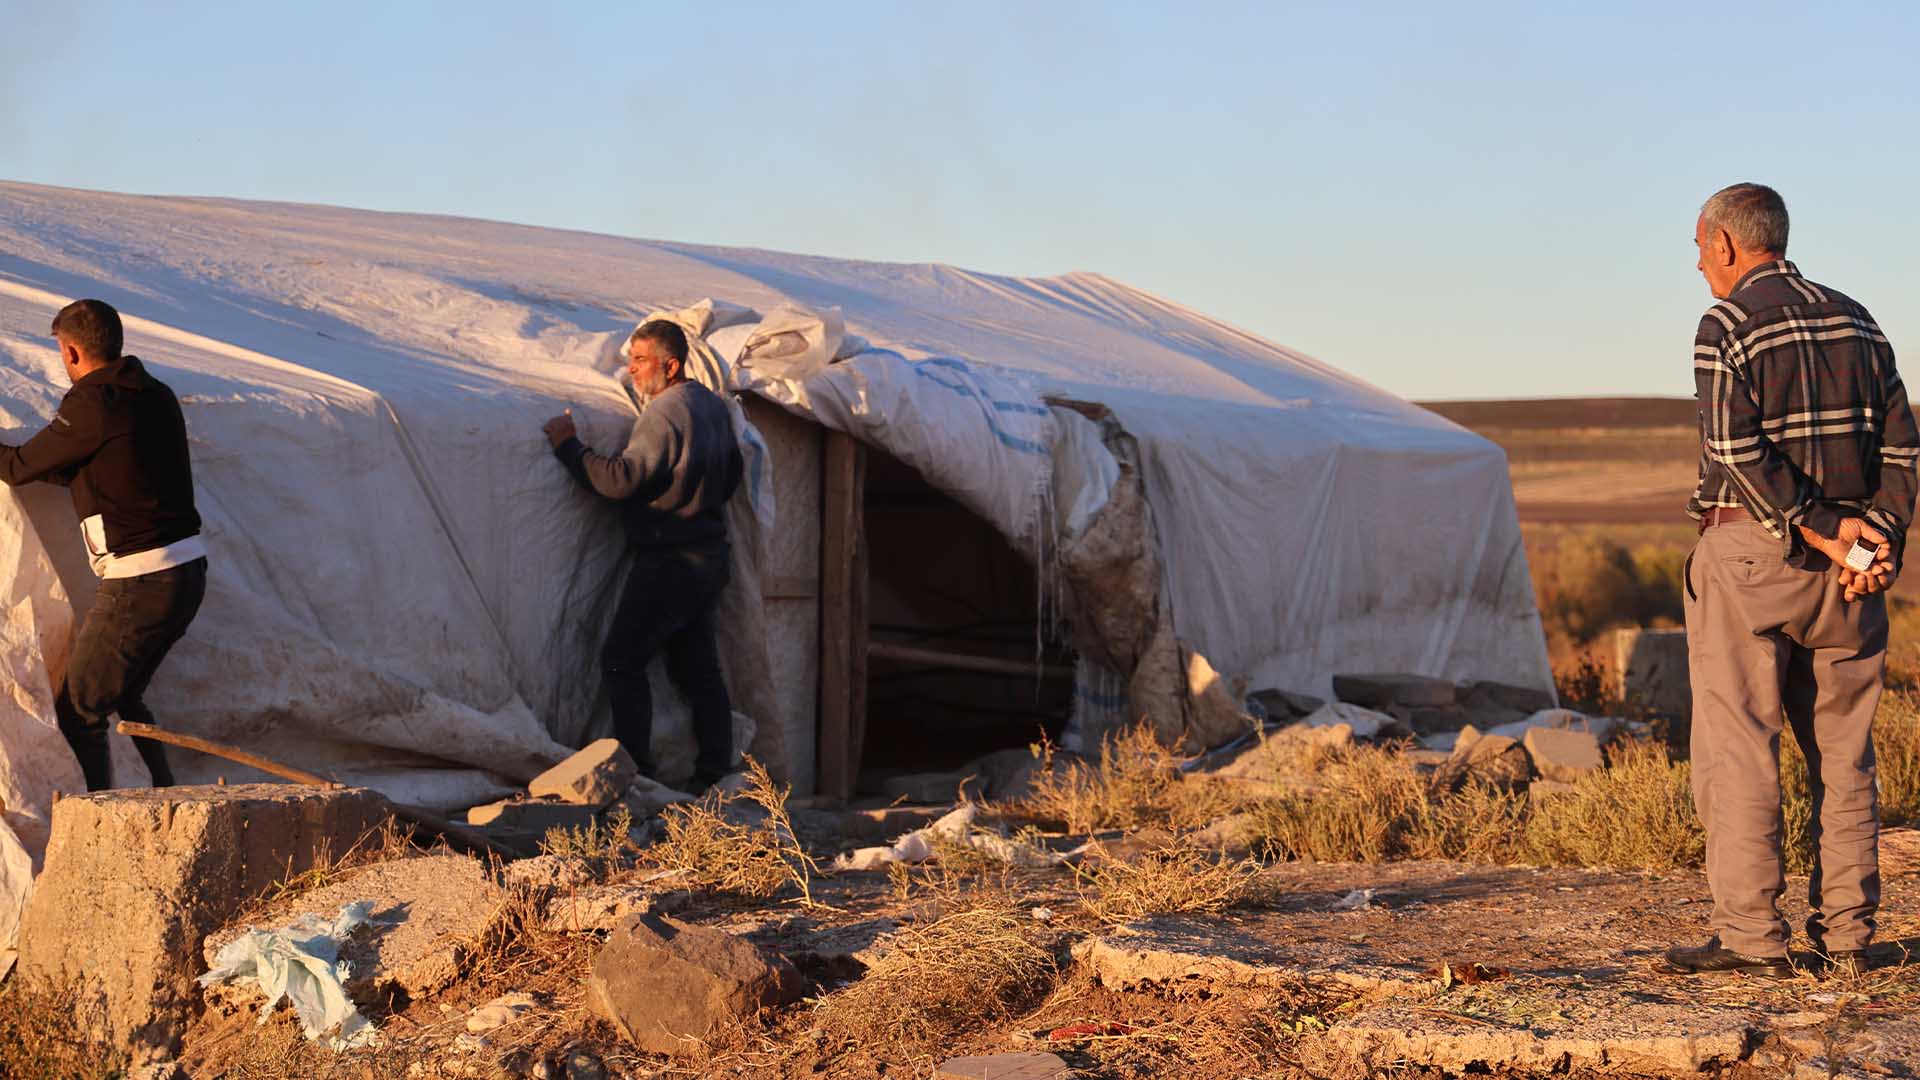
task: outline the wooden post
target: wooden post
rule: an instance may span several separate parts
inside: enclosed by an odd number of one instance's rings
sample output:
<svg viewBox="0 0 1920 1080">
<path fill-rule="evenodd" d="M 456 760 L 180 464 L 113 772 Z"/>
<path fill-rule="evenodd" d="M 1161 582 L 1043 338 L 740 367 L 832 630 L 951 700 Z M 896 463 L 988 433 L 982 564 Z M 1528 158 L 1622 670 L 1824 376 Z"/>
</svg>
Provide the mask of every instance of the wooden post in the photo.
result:
<svg viewBox="0 0 1920 1080">
<path fill-rule="evenodd" d="M 856 777 L 864 718 L 856 715 L 864 712 L 866 618 L 863 546 L 864 446 L 844 432 L 828 431 L 824 445 L 820 585 L 820 662 L 817 759 L 819 793 L 842 801 L 851 797 Z"/>
</svg>

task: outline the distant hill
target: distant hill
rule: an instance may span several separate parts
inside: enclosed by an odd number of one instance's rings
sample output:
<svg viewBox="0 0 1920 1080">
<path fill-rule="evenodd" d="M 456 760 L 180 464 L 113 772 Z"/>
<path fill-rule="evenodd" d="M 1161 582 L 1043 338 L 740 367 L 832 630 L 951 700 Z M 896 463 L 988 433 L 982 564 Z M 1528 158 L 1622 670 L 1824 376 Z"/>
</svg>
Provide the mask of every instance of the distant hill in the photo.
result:
<svg viewBox="0 0 1920 1080">
<path fill-rule="evenodd" d="M 1683 508 L 1697 480 L 1698 447 L 1697 406 L 1693 398 L 1610 397 L 1425 402 L 1420 405 L 1497 443 L 1506 451 L 1518 512 L 1523 523 L 1687 525 Z"/>
<path fill-rule="evenodd" d="M 1691 426 L 1697 422 L 1697 401 L 1693 398 L 1655 397 L 1597 397 L 1502 400 L 1468 400 L 1421 402 L 1416 404 L 1467 428 L 1484 433 L 1483 429 L 1596 428 L 1633 428 Z"/>
</svg>

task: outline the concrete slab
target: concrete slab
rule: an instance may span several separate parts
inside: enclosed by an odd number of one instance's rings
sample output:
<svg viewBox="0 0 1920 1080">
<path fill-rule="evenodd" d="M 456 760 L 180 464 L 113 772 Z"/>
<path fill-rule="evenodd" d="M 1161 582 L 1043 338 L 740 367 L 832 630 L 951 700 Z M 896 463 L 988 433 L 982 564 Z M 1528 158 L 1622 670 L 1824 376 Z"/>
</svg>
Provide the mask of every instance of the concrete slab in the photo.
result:
<svg viewBox="0 0 1920 1080">
<path fill-rule="evenodd" d="M 100 1020 L 99 1038 L 129 1048 L 138 1064 L 174 1057 L 199 990 L 193 980 L 202 970 L 203 939 L 275 883 L 342 855 L 387 818 L 387 802 L 374 791 L 272 784 L 114 790 L 62 799 L 54 808 L 45 867 L 23 919 L 18 977 L 34 983 L 73 985 Z"/>
</svg>

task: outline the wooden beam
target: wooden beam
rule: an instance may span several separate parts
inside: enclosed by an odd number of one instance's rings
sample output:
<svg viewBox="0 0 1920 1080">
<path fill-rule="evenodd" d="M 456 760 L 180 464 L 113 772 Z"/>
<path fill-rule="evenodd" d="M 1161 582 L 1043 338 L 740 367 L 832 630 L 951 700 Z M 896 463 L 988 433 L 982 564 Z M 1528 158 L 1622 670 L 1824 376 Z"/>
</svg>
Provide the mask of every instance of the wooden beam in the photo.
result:
<svg viewBox="0 0 1920 1080">
<path fill-rule="evenodd" d="M 844 432 L 827 431 L 823 454 L 820 580 L 820 655 L 817 760 L 817 785 L 822 795 L 842 800 L 852 797 L 854 782 L 854 676 L 855 566 L 861 528 L 861 460 L 864 447 Z"/>
<path fill-rule="evenodd" d="M 879 642 L 869 645 L 868 655 L 874 658 L 940 668 L 1029 677 L 1073 678 L 1074 670 L 1068 667 L 933 650 Z"/>
<path fill-rule="evenodd" d="M 116 729 L 123 734 L 178 746 L 245 765 L 296 783 L 336 789 L 343 785 L 324 776 L 302 770 L 244 750 L 210 740 L 141 723 L 120 721 Z M 424 809 L 386 799 L 388 805 L 396 818 L 424 828 L 445 837 L 455 849 L 478 853 L 494 853 L 510 859 L 520 857 L 518 853 L 487 836 L 478 829 L 445 819 Z"/>
</svg>

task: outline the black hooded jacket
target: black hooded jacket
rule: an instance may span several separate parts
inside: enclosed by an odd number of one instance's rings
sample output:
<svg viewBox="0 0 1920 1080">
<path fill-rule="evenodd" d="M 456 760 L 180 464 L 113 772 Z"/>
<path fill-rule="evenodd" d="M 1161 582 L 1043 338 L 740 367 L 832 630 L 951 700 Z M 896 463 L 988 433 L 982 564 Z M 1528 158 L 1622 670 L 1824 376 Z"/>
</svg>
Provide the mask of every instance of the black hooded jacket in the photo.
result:
<svg viewBox="0 0 1920 1080">
<path fill-rule="evenodd" d="M 70 486 L 75 511 L 83 524 L 98 514 L 108 552 L 118 557 L 165 546 L 198 534 L 202 523 L 195 508 L 190 460 L 183 416 L 175 395 L 130 355 L 87 374 L 73 384 L 47 428 L 19 447 L 0 445 L 0 480 L 12 486 L 41 480 Z"/>
</svg>

